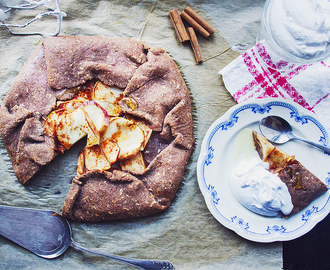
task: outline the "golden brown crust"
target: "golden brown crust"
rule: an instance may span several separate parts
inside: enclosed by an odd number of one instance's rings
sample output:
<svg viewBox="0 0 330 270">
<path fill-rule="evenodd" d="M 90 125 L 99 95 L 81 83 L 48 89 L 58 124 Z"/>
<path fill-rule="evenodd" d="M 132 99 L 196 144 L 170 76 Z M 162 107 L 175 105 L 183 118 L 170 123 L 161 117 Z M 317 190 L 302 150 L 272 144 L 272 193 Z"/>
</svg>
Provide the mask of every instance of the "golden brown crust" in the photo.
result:
<svg viewBox="0 0 330 270">
<path fill-rule="evenodd" d="M 148 216 L 159 212 L 167 208 L 159 204 L 141 181 L 129 173 L 116 170 L 112 172 L 91 171 L 75 179 L 67 196 L 66 201 L 63 207 L 62 212 L 65 217 L 79 221 L 90 221 L 95 222 L 109 220 L 120 220 Z"/>
<path fill-rule="evenodd" d="M 14 170 L 19 181 L 24 184 L 42 167 L 52 160 L 56 154 L 55 139 L 42 131 L 42 122 L 55 106 L 56 99 L 63 95 L 63 90 L 80 85 L 91 79 L 97 79 L 110 86 L 114 85 L 125 89 L 123 100 L 120 104 L 124 112 L 145 119 L 154 132 L 146 148 L 146 161 L 148 166 L 144 172 L 135 174 L 116 170 L 109 172 L 91 171 L 75 178 L 63 206 L 63 215 L 70 219 L 89 222 L 96 221 L 127 219 L 155 214 L 169 207 L 175 195 L 192 152 L 194 141 L 191 103 L 189 92 L 176 65 L 164 50 L 128 38 L 72 37 L 48 37 L 30 58 L 27 63 L 28 68 L 23 68 L 10 89 L 1 106 L 0 132 L 14 166 Z M 38 99 L 45 99 L 49 96 L 46 103 L 39 106 Z M 39 76 L 37 80 L 32 74 L 36 68 Z M 26 80 L 30 82 L 25 89 Z M 23 93 L 28 88 L 29 94 Z M 134 102 L 134 107 L 128 101 Z"/>
<path fill-rule="evenodd" d="M 290 216 L 298 212 L 307 206 L 313 201 L 320 196 L 325 193 L 328 189 L 324 183 L 320 181 L 317 177 L 304 167 L 299 161 L 295 160 L 291 160 L 283 168 L 278 171 L 278 176 L 287 186 L 292 199 L 292 204 L 295 206 L 290 214 Z"/>
<path fill-rule="evenodd" d="M 146 56 L 143 49 L 143 43 L 127 38 L 90 37 L 70 36 L 65 36 L 61 37 L 51 37 L 44 40 L 43 45 L 45 48 L 45 56 L 47 67 L 48 80 L 50 87 L 55 89 L 70 88 L 80 85 L 89 80 L 94 79 L 100 80 L 110 86 L 116 85 L 120 88 L 125 88 L 132 77 L 137 68 L 146 61 Z"/>
<path fill-rule="evenodd" d="M 41 122 L 51 111 L 54 108 L 56 100 L 56 93 L 49 87 L 47 79 L 43 46 L 39 46 L 29 58 L 16 78 L 4 99 L 1 105 L 0 114 L 0 131 L 2 139 L 9 155 L 16 175 L 19 181 L 24 184 L 48 161 L 49 163 L 49 157 L 56 155 L 53 147 L 54 143 L 53 139 L 41 133 L 37 141 L 28 139 L 28 135 L 26 130 L 31 130 L 31 124 L 40 131 Z M 31 156 L 32 155 L 36 156 L 42 152 L 48 152 L 47 157 L 42 161 Z M 29 140 L 31 146 L 27 146 Z M 31 149 L 32 145 L 36 146 Z M 36 152 L 31 153 L 32 150 Z"/>
</svg>

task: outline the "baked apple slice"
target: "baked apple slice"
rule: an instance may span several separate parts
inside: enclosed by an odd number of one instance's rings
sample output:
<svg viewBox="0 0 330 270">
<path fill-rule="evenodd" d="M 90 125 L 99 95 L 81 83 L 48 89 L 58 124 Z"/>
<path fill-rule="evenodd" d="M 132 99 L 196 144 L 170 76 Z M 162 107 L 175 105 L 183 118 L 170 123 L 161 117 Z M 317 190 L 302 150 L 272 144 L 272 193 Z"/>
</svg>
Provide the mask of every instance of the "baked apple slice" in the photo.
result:
<svg viewBox="0 0 330 270">
<path fill-rule="evenodd" d="M 93 125 L 93 123 L 88 124 L 84 111 L 80 108 L 76 110 L 71 112 L 66 112 L 60 115 L 59 120 L 55 128 L 55 132 L 59 143 L 65 147 L 65 149 L 69 149 L 75 143 L 87 135 L 87 145 L 90 146 L 97 144 L 99 144 L 100 136 L 96 133 L 96 129 Z"/>
<path fill-rule="evenodd" d="M 100 146 L 104 154 L 108 161 L 111 165 L 115 163 L 117 160 L 119 155 L 120 149 L 117 143 L 111 140 L 113 139 L 109 138 L 106 138 L 100 145 Z"/>
<path fill-rule="evenodd" d="M 137 154 L 124 160 L 120 161 L 119 162 L 121 169 L 127 171 L 138 172 L 142 173 L 145 169 L 145 165 L 143 157 L 141 152 L 139 151 Z"/>
<path fill-rule="evenodd" d="M 110 169 L 111 165 L 110 164 L 103 153 L 99 145 L 94 145 L 90 147 L 85 146 L 84 151 L 84 164 L 87 171 L 95 170 L 95 169 L 103 171 L 106 170 Z"/>
<path fill-rule="evenodd" d="M 270 166 L 269 169 L 271 170 L 275 170 L 278 168 L 284 167 L 289 160 L 293 158 L 278 147 L 277 147 L 273 145 L 264 137 L 253 131 L 252 136 L 253 134 L 253 140 L 257 151 L 260 157 L 264 162 L 268 162 Z"/>
<path fill-rule="evenodd" d="M 85 173 L 85 161 L 84 152 L 81 150 L 78 157 L 77 170 L 77 175 L 81 175 Z"/>
<path fill-rule="evenodd" d="M 88 122 L 92 121 L 96 128 L 98 132 L 102 132 L 105 130 L 109 123 L 110 118 L 106 110 L 102 108 L 99 104 L 94 101 L 87 101 L 80 106 L 81 109 L 85 112 L 87 119 Z"/>
<path fill-rule="evenodd" d="M 97 82 L 96 82 L 91 94 L 92 100 L 96 101 L 99 104 L 107 111 L 110 116 L 118 116 L 122 114 L 123 112 L 121 108 L 118 103 L 123 97 L 123 90 L 122 90 L 118 88 L 110 87 L 106 85 L 99 81 Z"/>
<path fill-rule="evenodd" d="M 63 145 L 67 149 L 68 149 L 79 140 L 87 135 L 87 130 L 89 129 L 88 124 L 86 120 L 84 112 L 81 110 L 76 110 L 71 112 L 66 112 L 59 116 L 59 120 L 55 127 L 57 139 L 58 139 L 59 143 Z"/>
<path fill-rule="evenodd" d="M 72 111 L 77 109 L 88 100 L 86 99 L 80 98 L 76 98 L 78 99 L 74 99 L 66 101 L 57 101 L 56 107 L 57 105 L 57 110 L 63 109 Z"/>
<path fill-rule="evenodd" d="M 131 121 L 121 117 L 115 117 L 110 120 L 108 127 L 105 132 L 101 137 L 101 143 L 108 139 L 117 143 L 120 149 L 118 160 L 122 160 L 132 156 L 139 152 L 144 141 L 144 134 L 140 127 L 136 124 Z"/>
<path fill-rule="evenodd" d="M 140 150 L 143 151 L 145 147 L 149 140 L 152 133 L 152 129 L 149 127 L 144 119 L 141 119 L 130 115 L 126 115 L 127 119 L 138 125 L 142 130 L 144 133 L 144 141 Z"/>
<path fill-rule="evenodd" d="M 103 132 L 107 128 L 110 118 L 107 112 L 99 104 L 94 101 L 89 101 L 79 97 L 79 98 L 60 103 L 58 109 L 50 113 L 44 123 L 45 132 L 52 136 L 56 136 L 60 144 L 62 144 L 65 149 L 69 149 L 72 145 L 87 135 L 87 146 L 89 147 L 100 143 L 100 132 Z"/>
<path fill-rule="evenodd" d="M 56 136 L 56 128 L 59 123 L 60 123 L 62 115 L 65 114 L 69 113 L 69 112 L 63 109 L 59 109 L 61 110 L 52 111 L 48 116 L 44 122 L 43 124 L 46 134 L 47 134 L 53 137 Z"/>
</svg>

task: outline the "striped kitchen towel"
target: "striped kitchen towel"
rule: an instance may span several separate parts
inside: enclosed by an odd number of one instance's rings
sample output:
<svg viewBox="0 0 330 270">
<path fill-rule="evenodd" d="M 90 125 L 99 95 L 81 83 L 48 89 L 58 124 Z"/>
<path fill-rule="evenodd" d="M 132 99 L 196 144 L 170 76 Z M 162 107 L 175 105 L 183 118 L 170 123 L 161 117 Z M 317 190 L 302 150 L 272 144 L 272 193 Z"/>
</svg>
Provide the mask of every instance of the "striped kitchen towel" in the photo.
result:
<svg viewBox="0 0 330 270">
<path fill-rule="evenodd" d="M 313 112 L 330 128 L 330 59 L 307 65 L 301 65 L 289 63 L 280 58 L 271 51 L 265 42 L 260 42 L 237 58 L 219 72 L 222 76 L 226 88 L 238 103 L 251 99 L 259 99 L 269 97 L 274 97 L 292 100 L 307 109 Z"/>
</svg>

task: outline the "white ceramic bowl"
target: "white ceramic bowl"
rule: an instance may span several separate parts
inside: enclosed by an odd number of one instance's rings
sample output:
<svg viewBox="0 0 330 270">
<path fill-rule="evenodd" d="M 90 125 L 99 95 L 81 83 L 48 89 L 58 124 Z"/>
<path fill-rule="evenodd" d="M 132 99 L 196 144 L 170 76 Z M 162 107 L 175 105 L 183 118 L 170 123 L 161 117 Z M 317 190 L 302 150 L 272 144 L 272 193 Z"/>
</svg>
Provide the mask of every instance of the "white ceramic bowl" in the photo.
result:
<svg viewBox="0 0 330 270">
<path fill-rule="evenodd" d="M 292 48 L 292 44 L 288 42 L 284 43 L 282 41 L 286 31 L 280 31 L 282 22 L 286 24 L 285 20 L 282 20 L 277 24 L 272 23 L 271 18 L 275 16 L 280 16 L 278 9 L 278 6 L 282 3 L 289 0 L 267 0 L 264 7 L 263 15 L 261 25 L 262 29 L 261 32 L 261 36 L 271 48 L 274 52 L 277 55 L 284 60 L 294 63 L 299 64 L 308 64 L 320 61 L 330 57 L 330 40 L 327 44 L 325 50 L 316 54 L 308 54 L 307 49 L 305 53 L 294 53 Z M 299 2 L 299 5 L 307 4 L 308 1 L 304 0 L 306 1 Z M 297 31 L 297 35 L 302 34 Z M 259 36 L 259 40 L 261 39 Z"/>
</svg>

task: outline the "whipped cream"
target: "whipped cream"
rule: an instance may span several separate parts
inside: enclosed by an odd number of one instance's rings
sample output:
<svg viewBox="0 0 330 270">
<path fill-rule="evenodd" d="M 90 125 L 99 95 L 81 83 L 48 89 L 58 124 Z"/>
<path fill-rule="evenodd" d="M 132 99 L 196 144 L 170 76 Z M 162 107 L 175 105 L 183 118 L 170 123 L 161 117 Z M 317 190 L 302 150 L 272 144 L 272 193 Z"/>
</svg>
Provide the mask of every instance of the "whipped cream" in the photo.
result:
<svg viewBox="0 0 330 270">
<path fill-rule="evenodd" d="M 255 147 L 253 139 L 252 130 L 247 128 L 241 131 L 236 138 L 234 145 L 233 159 L 238 163 L 231 173 L 230 180 L 231 188 L 236 199 L 244 206 L 251 211 L 264 216 L 278 216 L 281 212 L 287 216 L 292 211 L 293 207 L 290 194 L 287 187 L 276 174 L 269 171 L 269 163 L 262 161 Z"/>
<path fill-rule="evenodd" d="M 270 33 L 277 44 L 283 49 L 293 55 L 302 59 L 306 60 L 318 58 L 325 54 L 330 50 L 329 46 L 330 40 L 330 0 L 273 0 L 275 1 L 270 1 L 267 12 L 268 18 L 265 19 L 268 24 Z"/>
<path fill-rule="evenodd" d="M 282 182 L 278 176 L 269 171 L 269 164 L 262 161 L 257 154 L 254 157 L 249 159 L 244 159 L 236 166 L 231 175 L 230 182 L 231 180 L 231 187 L 235 197 L 241 204 L 250 210 L 258 214 L 266 216 L 278 216 L 280 210 L 284 215 L 288 215 L 292 211 L 293 207 L 291 200 L 291 196 L 286 185 Z"/>
</svg>

